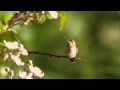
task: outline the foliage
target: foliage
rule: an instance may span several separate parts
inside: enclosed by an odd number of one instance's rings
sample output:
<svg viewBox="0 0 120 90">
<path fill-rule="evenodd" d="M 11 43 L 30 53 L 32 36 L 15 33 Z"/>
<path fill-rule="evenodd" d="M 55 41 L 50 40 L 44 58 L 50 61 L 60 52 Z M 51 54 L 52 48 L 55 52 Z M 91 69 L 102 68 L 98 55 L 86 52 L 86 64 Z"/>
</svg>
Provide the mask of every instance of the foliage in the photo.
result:
<svg viewBox="0 0 120 90">
<path fill-rule="evenodd" d="M 21 55 L 24 56 L 28 56 L 29 53 L 28 52 L 24 47 L 24 46 L 17 37 L 16 34 L 17 36 L 17 30 L 14 29 L 14 26 L 20 25 L 18 26 L 23 26 L 28 25 L 31 21 L 32 23 L 37 22 L 39 24 L 44 24 L 47 19 L 51 19 L 50 20 L 59 18 L 59 12 L 55 11 L 16 11 L 11 13 L 13 14 L 11 18 L 7 21 L 4 20 L 0 21 L 0 33 L 1 35 L 5 33 L 10 32 L 14 38 L 14 41 L 6 41 L 4 38 L 3 43 L 1 41 L 0 44 L 2 46 L 0 54 L 1 61 L 4 62 L 2 61 L 7 61 L 7 60 L 12 62 L 12 61 L 18 66 L 22 66 L 23 68 L 23 70 L 19 70 L 19 74 L 15 74 L 13 70 L 9 67 L 7 66 L 5 69 L 5 70 L 7 73 L 7 78 L 16 79 L 32 79 L 33 77 L 33 75 L 40 78 L 44 77 L 44 72 L 39 68 L 35 66 L 33 66 L 32 60 L 29 60 L 25 62 L 23 62 L 22 58 L 21 60 Z M 63 22 L 65 22 L 66 20 L 64 19 L 63 21 L 64 16 L 65 17 L 67 16 L 65 15 L 61 17 L 60 17 L 62 21 Z M 63 28 L 63 24 L 64 23 L 61 23 L 62 27 L 60 30 Z"/>
<path fill-rule="evenodd" d="M 0 78 L 30 78 L 32 75 L 32 78 L 52 79 L 106 79 L 116 79 L 120 78 L 120 41 L 120 12 L 118 11 L 103 11 L 105 12 L 99 11 L 66 11 L 67 17 L 67 22 L 64 26 L 63 30 L 61 31 L 60 32 L 60 27 L 61 19 L 59 15 L 59 11 L 57 11 L 58 15 L 58 19 L 52 18 L 48 11 L 39 12 L 47 17 L 44 23 L 39 22 L 39 20 L 32 20 L 26 25 L 22 22 L 25 20 L 21 20 L 21 24 L 16 25 L 20 22 L 18 21 L 16 24 L 12 30 L 4 32 L 4 28 L 6 25 L 5 21 L 6 22 L 10 20 L 14 14 L 16 12 L 6 11 L 1 11 L 0 14 L 0 23 L 1 21 L 0 28 L 0 43 L 1 41 L 0 48 Z M 87 60 L 87 63 L 86 63 L 79 61 L 74 62 L 76 63 L 71 63 L 69 59 L 67 58 L 57 58 L 49 55 L 47 56 L 39 54 L 29 54 L 29 50 L 34 52 L 36 51 L 40 51 L 36 53 L 42 53 L 40 52 L 61 55 L 66 55 L 66 51 L 67 45 L 66 39 L 63 38 L 66 37 L 70 39 L 74 39 L 79 50 L 77 56 L 80 56 L 83 60 Z M 18 46 L 17 49 L 11 49 L 14 47 L 6 47 L 6 49 L 3 48 L 8 42 L 15 43 L 15 40 L 19 44 L 14 46 Z M 13 58 L 16 54 L 17 59 L 20 58 L 19 61 L 21 60 L 21 65 L 22 65 L 22 61 L 25 65 L 24 66 L 18 66 Z M 23 52 L 25 49 L 28 51 L 28 55 L 27 56 L 23 55 L 21 51 L 19 50 L 20 46 L 21 43 L 23 46 Z M 12 54 L 7 55 L 7 53 L 5 58 L 4 55 L 7 52 L 11 52 L 12 50 Z M 34 70 L 37 70 L 39 67 L 39 74 L 35 73 Z M 28 74 L 24 72 L 24 70 L 28 70 Z M 7 75 L 7 71 L 9 76 L 5 77 Z M 37 75 L 41 75 L 41 77 L 39 76 L 34 76 Z M 35 10 L 34 13 L 38 13 Z M 22 13 L 20 17 L 23 17 Z M 35 15 L 34 19 L 37 16 Z M 12 76 L 14 77 L 9 77 Z"/>
</svg>

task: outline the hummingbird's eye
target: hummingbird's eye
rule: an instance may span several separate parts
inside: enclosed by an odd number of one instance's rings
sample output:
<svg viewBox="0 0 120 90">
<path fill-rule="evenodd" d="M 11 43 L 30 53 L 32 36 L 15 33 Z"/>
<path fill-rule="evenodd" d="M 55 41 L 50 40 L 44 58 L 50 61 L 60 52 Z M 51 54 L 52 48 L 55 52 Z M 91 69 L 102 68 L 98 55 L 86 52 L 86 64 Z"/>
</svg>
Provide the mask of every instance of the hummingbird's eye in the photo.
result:
<svg viewBox="0 0 120 90">
<path fill-rule="evenodd" d="M 73 40 L 70 41 L 73 43 Z"/>
<path fill-rule="evenodd" d="M 73 40 L 68 40 L 73 43 L 74 43 Z"/>
</svg>

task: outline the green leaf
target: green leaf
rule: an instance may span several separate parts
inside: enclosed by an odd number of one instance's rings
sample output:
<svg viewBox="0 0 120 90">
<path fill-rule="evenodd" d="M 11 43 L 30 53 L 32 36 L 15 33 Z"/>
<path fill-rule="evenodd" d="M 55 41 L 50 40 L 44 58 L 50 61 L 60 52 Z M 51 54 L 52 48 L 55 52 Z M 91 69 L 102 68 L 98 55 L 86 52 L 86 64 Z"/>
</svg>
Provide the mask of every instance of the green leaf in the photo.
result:
<svg viewBox="0 0 120 90">
<path fill-rule="evenodd" d="M 2 34 L 4 30 L 4 26 L 0 20 L 0 34 Z"/>
<path fill-rule="evenodd" d="M 54 18 L 50 15 L 52 14 L 47 13 L 46 15 L 48 19 L 52 19 Z"/>
<path fill-rule="evenodd" d="M 66 13 L 62 11 L 59 11 L 58 13 L 58 17 L 62 18 L 61 19 L 60 31 L 62 31 L 63 28 L 66 23 Z"/>
<path fill-rule="evenodd" d="M 46 15 L 42 15 L 39 20 L 39 21 L 42 25 L 46 20 L 46 18 L 47 20 Z"/>
</svg>

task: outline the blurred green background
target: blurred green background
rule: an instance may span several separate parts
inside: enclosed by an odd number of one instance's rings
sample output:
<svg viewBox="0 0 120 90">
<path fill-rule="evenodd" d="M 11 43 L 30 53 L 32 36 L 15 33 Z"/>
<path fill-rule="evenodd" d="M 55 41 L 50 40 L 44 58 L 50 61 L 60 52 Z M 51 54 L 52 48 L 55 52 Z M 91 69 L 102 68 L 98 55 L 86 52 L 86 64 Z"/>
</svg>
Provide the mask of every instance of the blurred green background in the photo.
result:
<svg viewBox="0 0 120 90">
<path fill-rule="evenodd" d="M 34 65 L 39 67 L 40 68 L 44 71 L 45 75 L 43 79 L 115 79 L 120 78 L 120 12 L 118 11 L 66 11 L 67 17 L 67 21 L 65 26 L 62 31 L 59 31 L 60 23 L 60 19 L 54 20 L 47 20 L 44 24 L 38 25 L 40 24 L 30 23 L 29 25 L 21 27 L 19 26 L 15 27 L 15 28 L 18 32 L 17 36 L 28 51 L 38 51 L 43 52 L 60 55 L 66 55 L 66 45 L 67 43 L 65 38 L 64 40 L 64 36 L 70 39 L 74 39 L 76 42 L 79 49 L 77 56 L 80 56 L 82 60 L 87 60 L 87 62 L 77 61 L 75 63 L 71 63 L 69 59 L 63 58 L 58 58 L 54 57 L 50 58 L 49 56 L 37 55 L 33 55 L 33 54 L 26 57 L 21 57 L 23 61 L 32 60 L 33 60 Z M 3 67 L 8 66 L 15 70 L 17 72 L 20 67 L 16 66 L 14 63 L 10 62 L 0 62 L 0 78 L 4 78 L 5 73 Z M 0 12 L 0 20 L 7 20 L 12 16 L 12 12 L 10 12 L 4 11 Z M 3 42 L 4 38 L 7 42 L 7 40 L 13 41 L 13 38 L 9 32 L 5 33 L 0 36 L 0 42 Z"/>
</svg>

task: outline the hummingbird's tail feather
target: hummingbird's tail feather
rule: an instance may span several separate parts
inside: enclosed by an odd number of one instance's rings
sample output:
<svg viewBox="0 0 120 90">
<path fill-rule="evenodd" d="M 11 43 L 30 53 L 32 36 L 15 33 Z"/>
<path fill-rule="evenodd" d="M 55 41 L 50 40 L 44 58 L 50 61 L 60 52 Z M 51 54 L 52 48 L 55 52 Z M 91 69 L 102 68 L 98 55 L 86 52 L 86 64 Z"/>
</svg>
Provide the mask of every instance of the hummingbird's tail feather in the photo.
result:
<svg viewBox="0 0 120 90">
<path fill-rule="evenodd" d="M 76 60 L 80 60 L 86 62 L 88 61 L 86 60 L 84 60 L 79 57 L 73 57 L 75 58 L 70 58 L 70 60 L 73 64 L 75 61 Z"/>
</svg>

